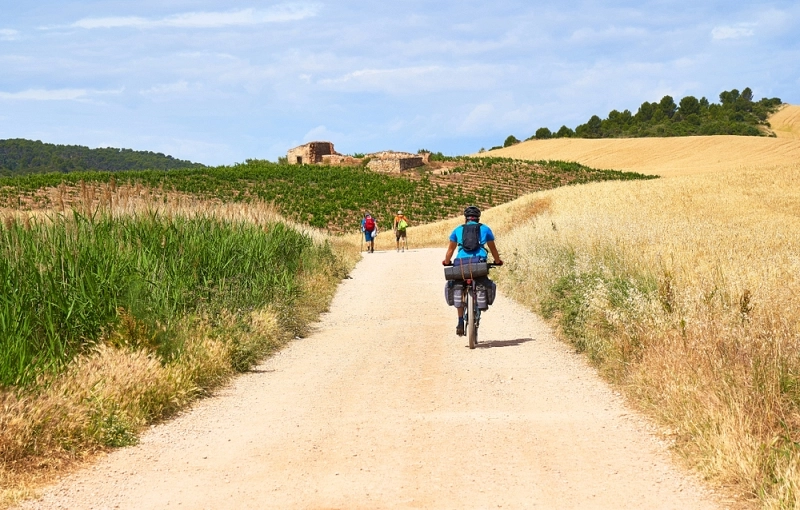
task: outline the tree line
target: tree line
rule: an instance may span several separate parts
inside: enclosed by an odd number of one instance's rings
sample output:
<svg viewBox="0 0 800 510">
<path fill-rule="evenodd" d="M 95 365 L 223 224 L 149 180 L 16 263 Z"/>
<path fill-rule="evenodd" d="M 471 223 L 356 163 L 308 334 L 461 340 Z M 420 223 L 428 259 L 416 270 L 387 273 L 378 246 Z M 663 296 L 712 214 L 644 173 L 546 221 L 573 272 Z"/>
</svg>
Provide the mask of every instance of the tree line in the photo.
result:
<svg viewBox="0 0 800 510">
<path fill-rule="evenodd" d="M 627 109 L 621 112 L 613 109 L 604 120 L 595 114 L 585 123 L 577 126 L 574 130 L 564 125 L 554 132 L 543 126 L 525 140 L 559 138 L 604 138 L 688 136 L 705 135 L 730 135 L 765 136 L 765 127 L 770 127 L 767 119 L 783 102 L 778 98 L 763 98 L 755 102 L 752 90 L 748 87 L 741 91 L 734 89 L 720 93 L 718 103 L 712 103 L 705 97 L 698 99 L 693 96 L 683 97 L 678 103 L 668 94 L 658 102 L 644 102 L 635 114 Z M 494 147 L 490 150 L 511 146 L 521 141 L 511 134 L 501 146 Z"/>
<path fill-rule="evenodd" d="M 201 168 L 205 165 L 175 158 L 168 155 L 146 151 L 135 151 L 130 149 L 104 148 L 91 149 L 87 147 L 74 145 L 58 145 L 22 139 L 0 140 L 0 176 L 10 176 L 39 173 L 86 171 L 110 171 L 145 170 L 149 169 L 164 170 L 183 168 Z"/>
</svg>

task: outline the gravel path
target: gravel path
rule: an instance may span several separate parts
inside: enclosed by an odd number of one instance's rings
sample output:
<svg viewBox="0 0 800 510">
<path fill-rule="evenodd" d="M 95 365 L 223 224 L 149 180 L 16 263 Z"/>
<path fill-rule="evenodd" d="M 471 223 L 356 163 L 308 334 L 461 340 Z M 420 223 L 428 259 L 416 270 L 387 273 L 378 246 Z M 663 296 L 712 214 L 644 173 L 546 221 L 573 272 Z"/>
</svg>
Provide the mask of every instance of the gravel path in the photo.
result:
<svg viewBox="0 0 800 510">
<path fill-rule="evenodd" d="M 469 351 L 465 339 L 454 336 L 455 314 L 443 301 L 442 250 L 368 253 L 346 281 L 312 336 L 298 341 L 178 418 L 150 429 L 137 446 L 118 450 L 45 491 L 40 500 L 26 503 L 23 508 L 281 508 L 323 509 L 426 508 L 588 508 L 709 509 L 717 507 L 705 491 L 673 467 L 666 449 L 647 432 L 645 425 L 582 359 L 557 340 L 541 320 L 501 295 L 482 319 L 480 347 Z"/>
</svg>

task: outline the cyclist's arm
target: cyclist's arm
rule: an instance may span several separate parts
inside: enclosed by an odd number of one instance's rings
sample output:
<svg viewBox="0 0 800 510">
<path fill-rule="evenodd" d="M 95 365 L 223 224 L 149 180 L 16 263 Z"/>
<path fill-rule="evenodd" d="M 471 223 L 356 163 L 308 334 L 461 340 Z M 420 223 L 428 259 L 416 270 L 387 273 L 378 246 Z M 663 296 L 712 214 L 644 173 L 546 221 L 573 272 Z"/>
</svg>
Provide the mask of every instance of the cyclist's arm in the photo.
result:
<svg viewBox="0 0 800 510">
<path fill-rule="evenodd" d="M 451 259 L 458 245 L 455 241 L 450 241 L 447 250 L 444 261 L 443 262 L 444 265 L 450 265 L 451 263 Z"/>
<path fill-rule="evenodd" d="M 503 262 L 500 257 L 494 241 L 489 241 L 485 244 L 489 249 L 492 255 L 494 260 L 494 264 L 502 265 L 504 263 Z"/>
</svg>

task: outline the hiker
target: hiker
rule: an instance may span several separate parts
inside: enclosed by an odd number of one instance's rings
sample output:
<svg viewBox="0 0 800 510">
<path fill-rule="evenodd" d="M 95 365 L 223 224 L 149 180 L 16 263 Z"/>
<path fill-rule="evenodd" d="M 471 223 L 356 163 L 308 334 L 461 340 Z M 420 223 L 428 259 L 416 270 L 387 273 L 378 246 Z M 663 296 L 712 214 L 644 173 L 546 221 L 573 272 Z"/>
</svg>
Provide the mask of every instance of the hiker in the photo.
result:
<svg viewBox="0 0 800 510">
<path fill-rule="evenodd" d="M 496 247 L 494 234 L 488 226 L 480 223 L 481 210 L 474 206 L 469 206 L 464 211 L 465 223 L 455 228 L 449 237 L 449 243 L 443 264 L 448 267 L 455 252 L 457 261 L 461 259 L 468 259 L 476 257 L 485 263 L 488 255 L 486 248 L 491 252 L 496 266 L 503 264 Z M 464 306 L 457 307 L 458 319 L 456 334 L 464 337 Z M 493 285 L 487 276 L 474 280 L 481 285 Z M 452 264 L 458 265 L 456 261 Z"/>
<path fill-rule="evenodd" d="M 367 251 L 370 253 L 374 253 L 374 240 L 377 235 L 377 223 L 374 219 L 370 213 L 366 213 L 361 223 L 361 230 L 364 234 L 364 239 L 367 243 Z"/>
<path fill-rule="evenodd" d="M 397 251 L 400 252 L 401 250 L 400 241 L 402 237 L 403 240 L 403 247 L 402 249 L 404 252 L 407 247 L 407 241 L 406 230 L 408 226 L 408 219 L 403 215 L 402 210 L 398 210 L 397 214 L 394 218 L 393 223 L 393 229 L 395 233 L 396 237 Z"/>
</svg>

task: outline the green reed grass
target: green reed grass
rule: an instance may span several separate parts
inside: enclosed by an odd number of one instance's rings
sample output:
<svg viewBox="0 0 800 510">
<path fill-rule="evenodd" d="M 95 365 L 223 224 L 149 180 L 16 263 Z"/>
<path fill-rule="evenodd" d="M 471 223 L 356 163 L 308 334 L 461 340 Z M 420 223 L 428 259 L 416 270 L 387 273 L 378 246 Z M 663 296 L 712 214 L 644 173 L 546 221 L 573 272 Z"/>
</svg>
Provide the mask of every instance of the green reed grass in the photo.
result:
<svg viewBox="0 0 800 510">
<path fill-rule="evenodd" d="M 212 319 L 218 313 L 251 310 L 273 304 L 285 310 L 298 295 L 298 275 L 320 255 L 331 256 L 329 247 L 315 245 L 309 237 L 278 222 L 265 227 L 210 218 L 167 217 L 156 214 L 115 219 L 105 215 L 87 216 L 75 213 L 26 223 L 8 219 L 0 229 L 0 386 L 27 385 L 39 372 L 58 370 L 77 354 L 108 337 L 123 317 L 133 317 L 144 329 L 145 342 L 165 359 L 178 355 L 181 349 L 172 325 L 188 314 L 202 314 Z"/>
</svg>

